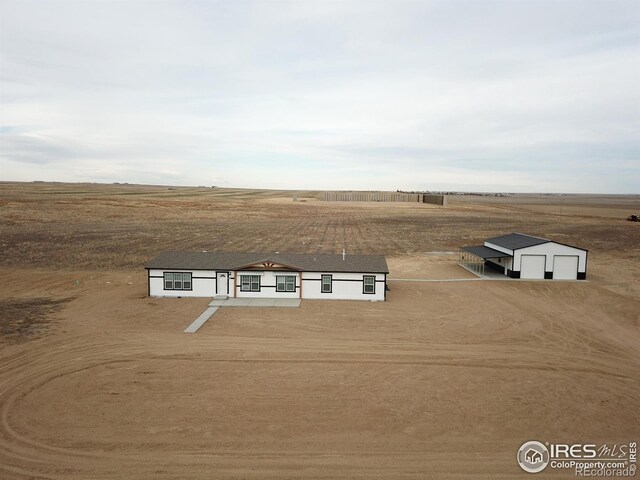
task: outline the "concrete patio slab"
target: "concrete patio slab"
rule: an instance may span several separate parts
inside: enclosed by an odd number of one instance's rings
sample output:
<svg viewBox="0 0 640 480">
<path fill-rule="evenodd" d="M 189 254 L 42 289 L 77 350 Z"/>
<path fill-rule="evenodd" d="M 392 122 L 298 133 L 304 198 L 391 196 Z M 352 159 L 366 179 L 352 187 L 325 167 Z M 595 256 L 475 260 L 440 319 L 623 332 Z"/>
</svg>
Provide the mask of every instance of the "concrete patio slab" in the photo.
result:
<svg viewBox="0 0 640 480">
<path fill-rule="evenodd" d="M 226 299 L 214 299 L 209 305 L 212 307 L 280 307 L 296 308 L 300 306 L 300 299 L 284 299 L 262 298 L 230 298 Z"/>
</svg>

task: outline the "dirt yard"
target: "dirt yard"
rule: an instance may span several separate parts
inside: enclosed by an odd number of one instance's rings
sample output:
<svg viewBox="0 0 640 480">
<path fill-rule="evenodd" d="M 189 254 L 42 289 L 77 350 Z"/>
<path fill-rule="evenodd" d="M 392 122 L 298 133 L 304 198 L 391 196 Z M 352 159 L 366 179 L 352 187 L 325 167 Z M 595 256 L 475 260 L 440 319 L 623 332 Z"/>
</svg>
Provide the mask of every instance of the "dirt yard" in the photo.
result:
<svg viewBox="0 0 640 480">
<path fill-rule="evenodd" d="M 445 208 L 427 205 L 325 203 L 316 199 L 317 192 L 280 192 L 191 188 L 4 183 L 0 190 L 0 479 L 90 479 L 436 478 L 529 478 L 515 463 L 516 451 L 525 440 L 621 444 L 640 439 L 640 225 L 624 221 L 625 216 L 640 209 L 638 197 L 565 197 L 560 210 L 558 197 L 454 197 Z M 144 262 L 163 249 L 237 250 L 381 253 L 388 255 L 390 278 L 468 281 L 414 282 L 391 280 L 387 303 L 303 301 L 300 309 L 222 308 L 194 335 L 181 333 L 206 307 L 210 299 L 147 299 Z M 478 281 L 455 264 L 457 247 L 512 230 L 538 234 L 590 249 L 588 282 Z M 571 478 L 573 473 L 545 471 L 535 478 Z"/>
</svg>

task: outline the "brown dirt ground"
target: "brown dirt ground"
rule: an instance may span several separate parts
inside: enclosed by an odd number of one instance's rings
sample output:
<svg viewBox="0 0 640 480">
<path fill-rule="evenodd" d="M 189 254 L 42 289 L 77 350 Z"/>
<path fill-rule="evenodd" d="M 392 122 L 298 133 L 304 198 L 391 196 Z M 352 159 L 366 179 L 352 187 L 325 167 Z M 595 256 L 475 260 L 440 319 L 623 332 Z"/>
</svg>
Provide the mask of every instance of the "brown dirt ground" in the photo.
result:
<svg viewBox="0 0 640 480">
<path fill-rule="evenodd" d="M 623 443 L 638 439 L 640 419 L 640 225 L 625 222 L 614 212 L 634 209 L 635 197 L 604 201 L 572 198 L 580 215 L 548 212 L 556 199 L 454 198 L 447 207 L 377 204 L 326 204 L 315 199 L 316 192 L 297 192 L 297 203 L 288 192 L 49 184 L 0 184 L 0 307 L 4 330 L 0 330 L 0 478 L 145 478 L 526 478 L 515 462 L 516 449 L 526 440 Z M 373 251 L 389 254 L 390 278 L 470 278 L 447 252 L 486 236 L 513 230 L 542 234 L 590 248 L 588 282 L 467 281 L 463 282 L 391 282 L 387 303 L 304 301 L 299 309 L 223 308 L 194 336 L 181 331 L 207 307 L 208 299 L 147 299 L 143 262 L 164 248 L 212 248 L 308 251 Z M 8 325 L 46 325 L 16 341 Z M 567 471 L 554 478 L 573 476 Z"/>
</svg>

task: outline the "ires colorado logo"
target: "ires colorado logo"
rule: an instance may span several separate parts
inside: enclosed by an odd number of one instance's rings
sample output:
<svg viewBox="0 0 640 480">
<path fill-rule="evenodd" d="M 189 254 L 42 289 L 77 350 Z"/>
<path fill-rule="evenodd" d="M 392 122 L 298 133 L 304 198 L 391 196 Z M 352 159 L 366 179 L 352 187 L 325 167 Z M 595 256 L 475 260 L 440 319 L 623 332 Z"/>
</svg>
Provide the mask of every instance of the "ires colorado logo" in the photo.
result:
<svg viewBox="0 0 640 480">
<path fill-rule="evenodd" d="M 518 451 L 517 456 L 518 465 L 527 473 L 537 473 L 542 471 L 548 466 L 554 469 L 572 469 L 575 476 L 594 477 L 632 477 L 636 475 L 637 449 L 636 441 L 625 444 L 604 444 L 600 445 L 594 444 L 557 444 L 543 443 L 536 441 L 528 441 L 523 444 Z"/>
<path fill-rule="evenodd" d="M 517 458 L 520 467 L 525 471 L 529 473 L 537 473 L 545 469 L 549 462 L 549 451 L 545 445 L 537 441 L 528 441 L 523 444 L 518 451 Z"/>
</svg>

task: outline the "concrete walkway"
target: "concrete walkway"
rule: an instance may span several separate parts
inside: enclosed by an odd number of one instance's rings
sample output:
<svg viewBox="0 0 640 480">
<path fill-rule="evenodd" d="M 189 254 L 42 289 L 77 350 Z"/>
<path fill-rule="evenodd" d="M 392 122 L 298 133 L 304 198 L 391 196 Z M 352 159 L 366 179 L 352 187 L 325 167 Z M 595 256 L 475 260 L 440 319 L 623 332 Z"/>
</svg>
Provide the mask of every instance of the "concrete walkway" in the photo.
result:
<svg viewBox="0 0 640 480">
<path fill-rule="evenodd" d="M 261 298 L 229 298 L 225 296 L 215 297 L 210 303 L 208 308 L 190 325 L 184 331 L 184 333 L 195 333 L 203 326 L 220 307 L 291 307 L 295 308 L 300 306 L 300 299 L 283 299 Z"/>
<path fill-rule="evenodd" d="M 184 333 L 194 333 L 216 312 L 219 307 L 217 306 L 211 306 L 205 310 L 195 321 L 184 330 Z"/>
</svg>

